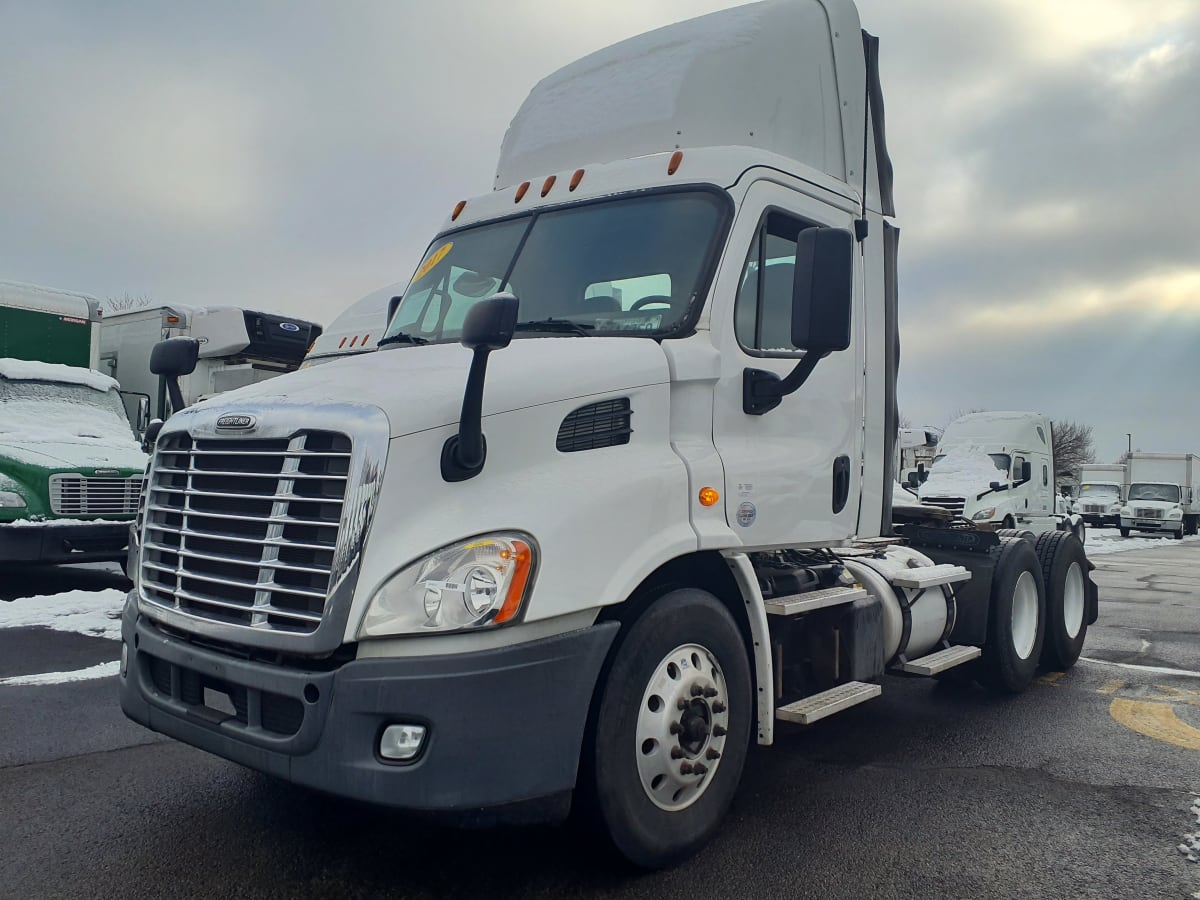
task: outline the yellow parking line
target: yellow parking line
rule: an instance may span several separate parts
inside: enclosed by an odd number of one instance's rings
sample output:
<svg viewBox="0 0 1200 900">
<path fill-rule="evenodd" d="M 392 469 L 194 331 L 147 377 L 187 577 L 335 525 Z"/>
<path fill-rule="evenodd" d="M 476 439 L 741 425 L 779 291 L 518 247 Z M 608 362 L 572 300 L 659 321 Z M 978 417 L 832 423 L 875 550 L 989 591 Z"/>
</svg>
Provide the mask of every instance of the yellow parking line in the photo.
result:
<svg viewBox="0 0 1200 900">
<path fill-rule="evenodd" d="M 1045 684 L 1056 685 L 1059 680 L 1063 678 L 1065 673 L 1060 671 L 1053 672 L 1049 672 L 1036 679 L 1039 682 Z"/>
<path fill-rule="evenodd" d="M 1180 721 L 1170 704 L 1131 700 L 1118 698 L 1112 701 L 1110 708 L 1112 718 L 1131 730 L 1149 737 L 1187 749 L 1200 750 L 1200 730 Z"/>
<path fill-rule="evenodd" d="M 1126 682 L 1119 679 L 1113 679 L 1106 682 L 1096 691 L 1103 694 L 1111 694 L 1115 693 L 1125 686 Z"/>
</svg>

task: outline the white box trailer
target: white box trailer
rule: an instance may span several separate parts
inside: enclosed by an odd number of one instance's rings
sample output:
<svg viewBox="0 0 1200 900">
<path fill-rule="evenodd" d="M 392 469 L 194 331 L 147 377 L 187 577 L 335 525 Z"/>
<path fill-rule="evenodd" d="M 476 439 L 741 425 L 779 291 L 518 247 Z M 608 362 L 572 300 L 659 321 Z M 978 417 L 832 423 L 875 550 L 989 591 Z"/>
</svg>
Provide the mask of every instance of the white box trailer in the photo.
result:
<svg viewBox="0 0 1200 900">
<path fill-rule="evenodd" d="M 1097 613 L 1083 545 L 1068 532 L 1004 538 L 926 506 L 891 509 L 898 359 L 897 244 L 875 39 L 864 32 L 850 0 L 776 0 L 716 13 L 628 40 L 569 65 L 536 85 L 504 138 L 494 191 L 457 203 L 435 234 L 376 351 L 305 369 L 176 413 L 159 434 L 138 544 L 137 584 L 123 615 L 122 709 L 134 720 L 196 746 L 302 784 L 399 808 L 469 813 L 514 809 L 563 816 L 574 801 L 594 817 L 617 851 L 641 866 L 667 866 L 698 850 L 721 826 L 753 742 L 772 744 L 777 720 L 809 724 L 880 695 L 892 675 L 933 676 L 960 665 L 997 691 L 1023 691 L 1040 665 L 1071 666 Z"/>
<path fill-rule="evenodd" d="M 303 319 L 233 307 L 200 307 L 177 304 L 115 313 L 105 318 L 100 333 L 100 360 L 105 372 L 118 380 L 125 391 L 147 396 L 154 417 L 165 419 L 172 413 L 164 382 L 150 371 L 150 354 L 156 343 L 175 336 L 193 337 L 200 342 L 199 361 L 194 372 L 180 380 L 185 403 L 190 405 L 200 400 L 296 370 L 312 342 L 321 334 L 321 326 Z"/>
<path fill-rule="evenodd" d="M 1120 528 L 1122 535 L 1127 536 L 1133 531 L 1169 533 L 1178 538 L 1197 533 L 1200 520 L 1200 466 L 1194 453 L 1148 453 L 1136 452 L 1128 455 L 1128 471 L 1129 485 L 1125 504 L 1120 511 Z"/>
<path fill-rule="evenodd" d="M 1120 512 L 1125 500 L 1128 483 L 1128 470 L 1124 464 L 1098 464 L 1090 463 L 1080 465 L 1078 492 L 1072 506 L 1072 511 L 1082 516 L 1086 523 L 1094 527 L 1118 527 L 1120 523 Z"/>
</svg>

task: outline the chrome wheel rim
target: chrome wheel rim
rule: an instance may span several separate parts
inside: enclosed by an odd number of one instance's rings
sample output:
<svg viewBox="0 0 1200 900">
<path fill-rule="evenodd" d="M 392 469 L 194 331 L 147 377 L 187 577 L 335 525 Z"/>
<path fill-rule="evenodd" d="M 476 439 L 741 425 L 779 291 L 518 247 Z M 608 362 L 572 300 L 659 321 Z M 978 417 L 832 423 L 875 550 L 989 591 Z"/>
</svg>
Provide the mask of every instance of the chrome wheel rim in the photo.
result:
<svg viewBox="0 0 1200 900">
<path fill-rule="evenodd" d="M 1014 588 L 1012 605 L 1011 628 L 1014 650 L 1019 658 L 1026 659 L 1031 655 L 1036 640 L 1038 624 L 1038 596 L 1036 580 L 1031 572 L 1025 571 L 1020 575 Z"/>
<path fill-rule="evenodd" d="M 1064 584 L 1063 605 L 1064 626 L 1068 636 L 1073 639 L 1078 636 L 1083 624 L 1085 601 L 1085 595 L 1082 569 L 1078 563 L 1072 563 L 1067 573 Z"/>
<path fill-rule="evenodd" d="M 634 750 L 640 782 L 647 796 L 658 808 L 672 812 L 684 809 L 698 800 L 712 782 L 724 751 L 729 722 L 728 693 L 725 679 L 713 654 L 699 644 L 684 644 L 667 654 L 654 669 L 642 698 L 637 720 Z"/>
</svg>

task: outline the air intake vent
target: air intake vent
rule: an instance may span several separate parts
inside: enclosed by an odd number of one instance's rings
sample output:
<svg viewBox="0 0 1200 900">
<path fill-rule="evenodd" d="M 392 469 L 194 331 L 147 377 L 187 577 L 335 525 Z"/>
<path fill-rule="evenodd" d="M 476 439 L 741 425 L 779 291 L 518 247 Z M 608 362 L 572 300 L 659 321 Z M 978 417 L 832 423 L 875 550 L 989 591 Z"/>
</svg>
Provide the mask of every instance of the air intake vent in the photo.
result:
<svg viewBox="0 0 1200 900">
<path fill-rule="evenodd" d="M 571 452 L 595 449 L 625 444 L 629 443 L 632 430 L 630 423 L 632 413 L 629 398 L 618 398 L 588 405 L 575 410 L 566 417 L 559 428 L 556 445 L 559 452 Z"/>
</svg>

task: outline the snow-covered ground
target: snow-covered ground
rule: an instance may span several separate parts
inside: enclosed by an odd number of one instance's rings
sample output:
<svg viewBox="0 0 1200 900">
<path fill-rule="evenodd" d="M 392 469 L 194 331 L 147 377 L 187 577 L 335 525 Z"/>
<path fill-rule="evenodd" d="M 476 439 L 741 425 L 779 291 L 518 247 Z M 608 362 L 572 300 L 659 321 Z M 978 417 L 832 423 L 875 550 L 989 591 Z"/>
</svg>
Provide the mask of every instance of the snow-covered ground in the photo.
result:
<svg viewBox="0 0 1200 900">
<path fill-rule="evenodd" d="M 118 641 L 120 637 L 120 616 L 126 593 L 115 588 L 98 591 L 75 590 L 55 595 L 30 597 L 0 603 L 0 629 L 39 627 Z M 0 687 L 57 684 L 114 676 L 119 672 L 119 662 L 114 660 L 78 670 L 0 677 Z"/>
<path fill-rule="evenodd" d="M 1086 536 L 1086 551 L 1089 556 L 1103 555 L 1120 552 L 1175 546 L 1181 543 L 1200 541 L 1200 536 L 1185 537 L 1182 542 L 1172 537 L 1139 537 L 1121 538 L 1115 530 L 1102 532 L 1090 529 Z"/>
</svg>

